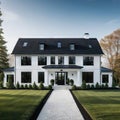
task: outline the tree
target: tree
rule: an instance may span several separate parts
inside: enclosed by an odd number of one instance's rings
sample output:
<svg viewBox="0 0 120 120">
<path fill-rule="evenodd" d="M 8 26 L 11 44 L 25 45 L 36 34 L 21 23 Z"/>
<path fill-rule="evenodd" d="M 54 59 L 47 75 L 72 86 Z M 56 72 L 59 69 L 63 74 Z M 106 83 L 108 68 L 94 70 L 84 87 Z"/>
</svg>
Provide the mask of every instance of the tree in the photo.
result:
<svg viewBox="0 0 120 120">
<path fill-rule="evenodd" d="M 112 69 L 114 72 L 114 76 L 116 79 L 120 79 L 120 56 L 119 58 L 120 54 L 120 29 L 116 29 L 118 30 L 112 31 L 114 32 L 106 36 L 102 39 L 101 38 L 100 44 L 102 48 L 105 55 L 104 56 L 106 59 L 108 63 L 108 67 Z"/>
<path fill-rule="evenodd" d="M 1 70 L 8 67 L 8 58 L 6 57 L 8 57 L 7 53 L 7 49 L 5 43 L 6 45 L 6 40 L 5 42 L 3 35 L 2 37 L 3 32 L 2 25 L 1 25 L 3 21 L 1 19 L 1 15 L 2 17 L 1 9 L 0 12 L 0 70 Z"/>
</svg>

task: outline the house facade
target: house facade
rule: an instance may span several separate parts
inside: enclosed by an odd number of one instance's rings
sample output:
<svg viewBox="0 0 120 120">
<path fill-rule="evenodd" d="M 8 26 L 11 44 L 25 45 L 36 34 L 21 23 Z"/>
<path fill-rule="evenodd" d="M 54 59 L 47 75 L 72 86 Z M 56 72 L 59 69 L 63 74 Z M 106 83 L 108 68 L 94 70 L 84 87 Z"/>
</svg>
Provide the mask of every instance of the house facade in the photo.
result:
<svg viewBox="0 0 120 120">
<path fill-rule="evenodd" d="M 46 87 L 47 86 L 50 85 L 50 81 L 53 79 L 54 80 L 56 85 L 66 85 L 68 84 L 68 80 L 73 80 L 75 85 L 77 86 L 81 86 L 83 81 L 86 81 L 86 83 L 92 85 L 97 83 L 101 84 L 105 84 L 107 82 L 110 88 L 112 85 L 112 71 L 106 68 L 101 67 L 101 56 L 103 53 L 99 44 L 96 38 L 20 38 L 17 43 L 12 53 L 15 57 L 15 64 L 14 68 L 5 69 L 4 86 L 6 83 L 9 75 L 12 75 L 14 80 L 13 81 L 15 85 L 18 81 L 22 85 L 29 84 L 27 85 L 35 83 L 38 84 L 42 81 Z"/>
</svg>

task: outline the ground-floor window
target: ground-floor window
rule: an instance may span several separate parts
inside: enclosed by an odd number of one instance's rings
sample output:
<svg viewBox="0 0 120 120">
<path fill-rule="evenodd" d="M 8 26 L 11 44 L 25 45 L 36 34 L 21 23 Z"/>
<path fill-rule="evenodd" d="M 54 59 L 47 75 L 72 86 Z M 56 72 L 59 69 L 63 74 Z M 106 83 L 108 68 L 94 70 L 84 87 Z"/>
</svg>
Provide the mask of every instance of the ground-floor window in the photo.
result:
<svg viewBox="0 0 120 120">
<path fill-rule="evenodd" d="M 93 72 L 82 72 L 82 81 L 85 81 L 87 83 L 93 83 Z"/>
<path fill-rule="evenodd" d="M 31 83 L 31 72 L 21 72 L 21 83 Z"/>
<path fill-rule="evenodd" d="M 102 75 L 102 83 L 108 83 L 109 79 L 109 76 L 107 75 Z"/>
<path fill-rule="evenodd" d="M 7 75 L 7 83 L 10 79 L 11 80 L 13 84 L 14 82 L 14 75 L 9 75 L 11 74 Z"/>
<path fill-rule="evenodd" d="M 38 83 L 43 82 L 44 84 L 44 72 L 38 72 Z"/>
</svg>

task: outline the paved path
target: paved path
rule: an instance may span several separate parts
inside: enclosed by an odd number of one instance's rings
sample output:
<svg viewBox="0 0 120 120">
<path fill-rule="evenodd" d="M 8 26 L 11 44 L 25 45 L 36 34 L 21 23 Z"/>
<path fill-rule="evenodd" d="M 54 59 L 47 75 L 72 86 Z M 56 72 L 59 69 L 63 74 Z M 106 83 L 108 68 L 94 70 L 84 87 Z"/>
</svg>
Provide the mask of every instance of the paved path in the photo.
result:
<svg viewBox="0 0 120 120">
<path fill-rule="evenodd" d="M 74 100 L 69 90 L 65 90 L 55 89 L 50 96 L 47 101 L 37 119 L 38 120 L 84 120 L 75 102 L 74 101 Z"/>
</svg>

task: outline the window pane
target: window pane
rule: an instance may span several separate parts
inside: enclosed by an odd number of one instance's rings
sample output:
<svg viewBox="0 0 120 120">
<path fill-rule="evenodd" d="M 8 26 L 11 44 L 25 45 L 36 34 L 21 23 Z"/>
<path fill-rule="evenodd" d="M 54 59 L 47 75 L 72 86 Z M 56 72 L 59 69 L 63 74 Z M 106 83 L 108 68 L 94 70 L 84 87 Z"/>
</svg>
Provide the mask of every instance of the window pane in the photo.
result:
<svg viewBox="0 0 120 120">
<path fill-rule="evenodd" d="M 38 59 L 38 65 L 46 65 L 47 63 L 47 57 L 45 56 L 39 56 Z"/>
<path fill-rule="evenodd" d="M 21 72 L 21 83 L 31 83 L 31 72 Z"/>
<path fill-rule="evenodd" d="M 108 83 L 109 76 L 107 75 L 102 75 L 102 83 Z"/>
<path fill-rule="evenodd" d="M 21 59 L 21 65 L 31 65 L 31 57 L 26 56 L 22 56 Z"/>
<path fill-rule="evenodd" d="M 85 81 L 87 83 L 93 83 L 93 72 L 83 72 L 82 75 L 82 81 Z"/>
<path fill-rule="evenodd" d="M 44 72 L 38 72 L 38 83 L 43 82 L 44 84 Z"/>
<path fill-rule="evenodd" d="M 58 48 L 61 48 L 62 47 L 61 42 L 58 42 L 57 45 Z"/>
<path fill-rule="evenodd" d="M 93 65 L 94 63 L 94 58 L 92 57 L 84 57 L 83 62 L 84 65 Z"/>
<path fill-rule="evenodd" d="M 39 47 L 40 50 L 44 50 L 44 44 L 40 44 Z"/>
<path fill-rule="evenodd" d="M 70 50 L 75 50 L 75 45 L 74 44 L 70 44 Z"/>
<path fill-rule="evenodd" d="M 58 58 L 58 64 L 59 64 L 63 65 L 64 63 L 64 57 L 60 56 Z"/>
<path fill-rule="evenodd" d="M 75 56 L 69 56 L 69 64 L 75 64 Z"/>
<path fill-rule="evenodd" d="M 51 64 L 55 64 L 55 56 L 51 56 Z"/>
</svg>

